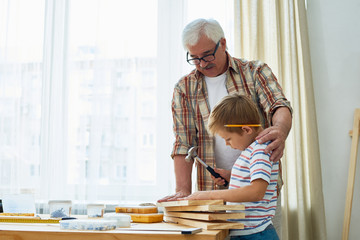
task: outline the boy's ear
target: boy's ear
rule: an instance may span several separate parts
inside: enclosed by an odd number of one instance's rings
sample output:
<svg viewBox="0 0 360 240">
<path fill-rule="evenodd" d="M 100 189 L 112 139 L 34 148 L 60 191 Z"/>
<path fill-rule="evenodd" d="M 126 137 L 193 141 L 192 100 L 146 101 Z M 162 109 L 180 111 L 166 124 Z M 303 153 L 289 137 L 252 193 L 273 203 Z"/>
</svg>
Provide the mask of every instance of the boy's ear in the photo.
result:
<svg viewBox="0 0 360 240">
<path fill-rule="evenodd" d="M 247 126 L 242 126 L 242 130 L 246 133 L 244 134 L 252 134 L 253 130 L 251 127 Z"/>
</svg>

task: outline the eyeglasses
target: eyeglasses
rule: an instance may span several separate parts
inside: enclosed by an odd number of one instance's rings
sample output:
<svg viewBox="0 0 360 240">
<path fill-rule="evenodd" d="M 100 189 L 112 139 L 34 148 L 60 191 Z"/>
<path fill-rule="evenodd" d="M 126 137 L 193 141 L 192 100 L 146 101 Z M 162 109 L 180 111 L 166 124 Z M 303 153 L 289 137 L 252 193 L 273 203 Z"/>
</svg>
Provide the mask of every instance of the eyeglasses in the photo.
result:
<svg viewBox="0 0 360 240">
<path fill-rule="evenodd" d="M 205 62 L 210 62 L 214 60 L 215 60 L 215 54 L 219 46 L 220 42 L 220 39 L 216 45 L 214 52 L 211 54 L 209 54 L 200 58 L 195 58 L 189 59 L 189 52 L 187 52 L 187 62 L 192 65 L 197 65 L 201 63 L 201 60 Z"/>
</svg>

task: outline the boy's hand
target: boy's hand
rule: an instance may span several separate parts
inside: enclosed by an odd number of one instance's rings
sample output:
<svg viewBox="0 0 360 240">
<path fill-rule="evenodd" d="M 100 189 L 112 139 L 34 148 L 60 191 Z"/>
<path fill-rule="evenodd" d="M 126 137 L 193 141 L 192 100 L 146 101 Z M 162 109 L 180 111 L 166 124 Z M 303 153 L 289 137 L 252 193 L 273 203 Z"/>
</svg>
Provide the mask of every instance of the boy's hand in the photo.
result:
<svg viewBox="0 0 360 240">
<path fill-rule="evenodd" d="M 214 171 L 220 174 L 224 179 L 223 179 L 221 178 L 216 178 L 213 176 L 211 176 L 211 177 L 215 183 L 216 184 L 220 186 L 222 186 L 226 183 L 225 182 L 224 180 L 225 178 L 229 183 L 230 181 L 231 171 L 229 170 L 222 169 L 218 168 L 214 168 Z"/>
</svg>

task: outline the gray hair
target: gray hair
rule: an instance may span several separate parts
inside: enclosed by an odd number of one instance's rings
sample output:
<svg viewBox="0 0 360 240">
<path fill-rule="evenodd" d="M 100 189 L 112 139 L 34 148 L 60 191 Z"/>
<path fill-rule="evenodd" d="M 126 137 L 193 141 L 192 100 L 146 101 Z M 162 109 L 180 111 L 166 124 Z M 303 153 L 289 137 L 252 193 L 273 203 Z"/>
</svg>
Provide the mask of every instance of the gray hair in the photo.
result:
<svg viewBox="0 0 360 240">
<path fill-rule="evenodd" d="M 212 19 L 197 19 L 187 24 L 183 31 L 182 36 L 182 38 L 183 46 L 186 51 L 188 50 L 188 46 L 192 46 L 198 43 L 200 37 L 204 35 L 208 38 L 212 40 L 216 43 L 222 38 L 224 38 L 224 33 L 222 28 L 218 22 L 216 20 Z"/>
</svg>

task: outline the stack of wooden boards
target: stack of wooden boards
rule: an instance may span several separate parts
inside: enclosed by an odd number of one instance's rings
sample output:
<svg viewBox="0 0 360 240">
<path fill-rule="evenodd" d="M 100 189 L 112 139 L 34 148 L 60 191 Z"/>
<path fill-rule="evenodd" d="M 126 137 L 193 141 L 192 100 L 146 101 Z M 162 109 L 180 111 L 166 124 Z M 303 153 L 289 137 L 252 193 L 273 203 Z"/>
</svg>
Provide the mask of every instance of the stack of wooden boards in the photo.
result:
<svg viewBox="0 0 360 240">
<path fill-rule="evenodd" d="M 194 227 L 199 227 L 207 230 L 214 229 L 243 229 L 244 227 L 243 223 L 227 221 L 229 219 L 245 219 L 245 212 L 239 212 L 236 210 L 245 210 L 244 205 L 224 205 L 224 200 L 183 200 L 181 201 L 173 201 L 157 203 L 159 207 L 164 207 L 165 218 L 164 216 L 165 222 L 173 222 Z M 231 210 L 235 212 L 226 212 Z"/>
<path fill-rule="evenodd" d="M 163 215 L 162 213 L 158 213 L 158 208 L 155 206 L 124 206 L 120 207 L 120 206 L 115 208 L 115 212 L 118 213 L 125 213 L 130 215 L 131 217 L 132 222 L 143 223 L 149 223 L 162 222 L 163 220 Z"/>
</svg>

